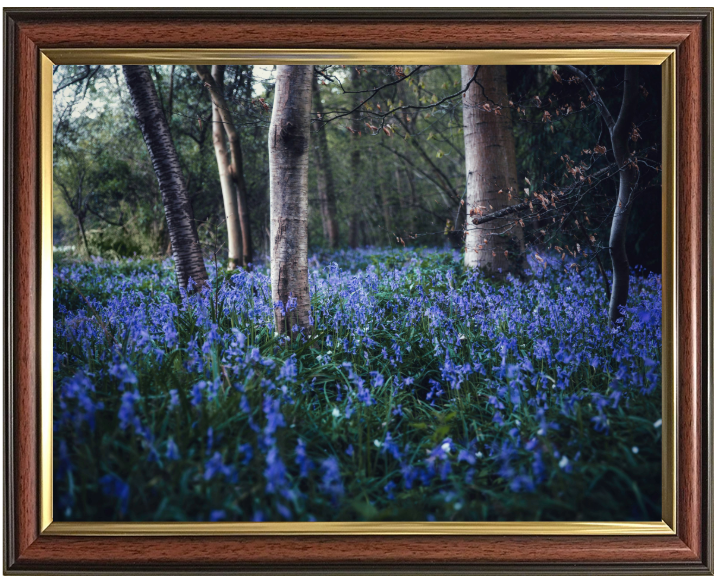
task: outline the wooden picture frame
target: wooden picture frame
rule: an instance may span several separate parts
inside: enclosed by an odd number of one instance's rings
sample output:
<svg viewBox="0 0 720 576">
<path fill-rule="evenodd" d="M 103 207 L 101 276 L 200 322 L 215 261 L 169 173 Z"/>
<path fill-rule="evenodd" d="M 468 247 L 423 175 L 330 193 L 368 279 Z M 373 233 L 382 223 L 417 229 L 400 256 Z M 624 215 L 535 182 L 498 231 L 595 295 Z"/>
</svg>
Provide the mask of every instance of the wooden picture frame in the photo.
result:
<svg viewBox="0 0 720 576">
<path fill-rule="evenodd" d="M 712 571 L 710 455 L 710 359 L 712 170 L 712 9 L 647 10 L 535 10 L 434 10 L 428 11 L 288 10 L 9 10 L 5 10 L 5 211 L 6 433 L 6 524 L 5 567 L 8 573 L 33 572 L 183 571 L 248 572 L 362 572 L 412 571 L 510 573 L 523 571 L 596 573 L 677 572 L 704 574 Z M 661 535 L 560 535 L 556 533 L 525 535 L 380 535 L 376 534 L 308 535 L 300 533 L 268 535 L 162 535 L 58 535 L 44 530 L 41 490 L 40 321 L 41 311 L 41 231 L 43 166 L 41 86 L 42 51 L 62 49 L 68 53 L 77 48 L 156 49 L 392 49 L 674 49 L 676 83 L 676 180 L 677 202 L 676 227 L 677 361 L 676 520 L 673 533 Z"/>
</svg>

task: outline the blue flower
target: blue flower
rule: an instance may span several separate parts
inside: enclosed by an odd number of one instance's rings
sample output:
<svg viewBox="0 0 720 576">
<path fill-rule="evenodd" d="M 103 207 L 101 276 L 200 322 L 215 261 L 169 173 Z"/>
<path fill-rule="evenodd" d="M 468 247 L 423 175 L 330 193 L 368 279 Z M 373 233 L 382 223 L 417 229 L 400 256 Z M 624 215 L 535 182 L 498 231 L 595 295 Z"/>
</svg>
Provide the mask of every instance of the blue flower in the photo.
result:
<svg viewBox="0 0 720 576">
<path fill-rule="evenodd" d="M 103 493 L 117 499 L 121 515 L 124 516 L 127 512 L 130 494 L 130 485 L 116 476 L 109 474 L 105 474 L 99 481 Z"/>
<path fill-rule="evenodd" d="M 180 460 L 180 455 L 179 450 L 177 446 L 172 437 L 168 439 L 166 453 L 166 458 L 169 460 Z"/>
<path fill-rule="evenodd" d="M 337 504 L 338 500 L 344 495 L 344 488 L 341 477 L 338 461 L 335 457 L 329 457 L 321 462 L 321 470 L 323 474 L 320 489 L 331 497 L 333 503 Z"/>
</svg>

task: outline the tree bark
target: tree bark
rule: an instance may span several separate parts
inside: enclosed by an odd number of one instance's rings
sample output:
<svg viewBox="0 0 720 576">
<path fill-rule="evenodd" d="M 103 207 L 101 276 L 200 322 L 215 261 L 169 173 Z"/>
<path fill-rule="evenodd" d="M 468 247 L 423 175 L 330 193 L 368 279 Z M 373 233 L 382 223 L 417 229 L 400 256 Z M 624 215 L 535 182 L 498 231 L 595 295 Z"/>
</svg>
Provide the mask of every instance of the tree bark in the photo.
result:
<svg viewBox="0 0 720 576">
<path fill-rule="evenodd" d="M 622 105 L 620 113 L 614 126 L 611 130 L 611 141 L 616 162 L 620 170 L 617 202 L 614 211 L 609 240 L 610 255 L 613 268 L 613 282 L 609 307 L 609 319 L 612 326 L 622 317 L 621 308 L 627 305 L 630 279 L 630 268 L 626 250 L 626 235 L 630 212 L 632 187 L 637 178 L 637 167 L 632 162 L 628 143 L 631 131 L 632 119 L 638 96 L 639 80 L 639 71 L 637 66 L 626 66 Z"/>
<path fill-rule="evenodd" d="M 188 196 L 179 161 L 171 136 L 167 120 L 164 114 L 147 66 L 124 65 L 123 70 L 136 116 L 145 142 L 148 149 L 161 192 L 175 264 L 178 283 L 182 289 L 186 289 L 190 278 L 200 287 L 206 284 L 208 279 L 192 209 Z"/>
<path fill-rule="evenodd" d="M 309 333 L 310 327 L 310 301 L 308 277 L 307 242 L 308 196 L 308 171 L 310 134 L 311 86 L 313 79 L 313 65 L 279 65 L 277 69 L 274 101 L 269 136 L 271 240 L 271 277 L 276 329 L 278 333 L 291 333 L 295 325 Z"/>
<path fill-rule="evenodd" d="M 326 241 L 332 250 L 338 246 L 338 230 L 335 188 L 325 127 L 318 122 L 314 131 L 315 141 L 313 148 L 315 162 L 317 169 L 317 180 L 321 214 Z M 312 84 L 313 100 L 313 106 L 318 115 L 322 118 L 323 106 L 317 82 L 313 80 Z"/>
<path fill-rule="evenodd" d="M 236 194 L 229 161 L 225 138 L 225 131 L 220 112 L 214 98 L 212 105 L 213 137 L 213 142 L 219 174 L 227 228 L 228 242 L 228 269 L 232 270 L 243 263 L 243 246 Z M 224 66 L 213 66 L 212 73 L 214 79 L 218 86 L 223 86 Z"/>
<path fill-rule="evenodd" d="M 174 84 L 175 66 L 174 63 L 171 67 L 170 76 L 170 80 L 168 100 L 167 119 L 168 123 L 170 123 L 172 119 L 173 110 L 174 88 Z"/>
<path fill-rule="evenodd" d="M 253 256 L 251 229 L 247 198 L 247 191 L 244 177 L 242 151 L 240 144 L 240 139 L 226 100 L 224 96 L 224 84 L 220 70 L 224 71 L 224 66 L 216 66 L 212 67 L 218 75 L 216 79 L 207 66 L 198 65 L 194 68 L 208 88 L 214 104 L 218 110 L 229 142 L 231 162 L 230 167 L 230 173 L 236 188 L 237 202 L 243 245 L 243 266 L 252 262 Z"/>
<path fill-rule="evenodd" d="M 494 274 L 500 269 L 504 272 L 517 267 L 513 262 L 524 249 L 522 229 L 510 219 L 497 220 L 491 229 L 483 229 L 472 223 L 471 209 L 486 211 L 510 206 L 518 197 L 518 191 L 515 146 L 509 113 L 505 111 L 499 114 L 483 109 L 484 104 L 507 103 L 507 83 L 505 66 L 480 66 L 475 79 L 463 97 L 463 112 L 467 190 L 467 230 L 465 250 L 465 265 L 471 267 L 487 267 Z M 463 65 L 461 69 L 463 86 L 467 85 L 474 77 L 476 65 Z M 512 187 L 513 198 L 509 199 L 509 191 Z M 484 88 L 485 97 L 480 85 Z"/>
<path fill-rule="evenodd" d="M 92 257 L 92 253 L 91 253 L 87 239 L 86 232 L 84 227 L 83 218 L 76 215 L 76 220 L 83 242 L 86 253 L 88 257 Z"/>
<path fill-rule="evenodd" d="M 598 107 L 611 135 L 611 143 L 616 163 L 620 170 L 617 200 L 614 210 L 609 239 L 610 255 L 613 269 L 612 286 L 608 313 L 610 325 L 615 326 L 622 318 L 621 309 L 627 305 L 630 280 L 630 268 L 626 250 L 626 235 L 632 201 L 633 182 L 637 179 L 637 167 L 632 160 L 629 144 L 632 126 L 632 120 L 639 94 L 639 70 L 636 65 L 625 66 L 623 96 L 620 113 L 615 120 L 588 76 L 573 66 L 566 67 L 579 78 L 590 94 L 592 102 Z"/>
</svg>

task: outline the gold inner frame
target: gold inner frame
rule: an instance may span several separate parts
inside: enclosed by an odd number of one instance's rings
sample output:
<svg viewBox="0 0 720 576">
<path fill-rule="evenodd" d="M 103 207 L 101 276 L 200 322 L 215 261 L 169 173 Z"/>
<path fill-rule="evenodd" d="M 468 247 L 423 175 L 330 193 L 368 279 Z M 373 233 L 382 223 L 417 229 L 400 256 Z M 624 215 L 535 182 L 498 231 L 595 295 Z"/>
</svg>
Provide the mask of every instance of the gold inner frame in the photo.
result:
<svg viewBox="0 0 720 576">
<path fill-rule="evenodd" d="M 602 535 L 608 536 L 671 535 L 676 534 L 677 352 L 677 294 L 676 147 L 676 62 L 675 49 L 466 50 L 190 49 L 44 49 L 40 55 L 40 204 L 41 208 L 40 293 L 40 494 L 40 533 L 51 535 L 85 536 L 298 535 Z M 52 320 L 53 254 L 52 217 L 53 184 L 52 66 L 60 64 L 367 64 L 398 64 L 445 64 L 514 65 L 547 64 L 660 65 L 662 79 L 662 408 L 662 520 L 639 522 L 345 522 L 77 522 L 53 521 L 53 365 L 51 352 L 53 344 Z"/>
</svg>

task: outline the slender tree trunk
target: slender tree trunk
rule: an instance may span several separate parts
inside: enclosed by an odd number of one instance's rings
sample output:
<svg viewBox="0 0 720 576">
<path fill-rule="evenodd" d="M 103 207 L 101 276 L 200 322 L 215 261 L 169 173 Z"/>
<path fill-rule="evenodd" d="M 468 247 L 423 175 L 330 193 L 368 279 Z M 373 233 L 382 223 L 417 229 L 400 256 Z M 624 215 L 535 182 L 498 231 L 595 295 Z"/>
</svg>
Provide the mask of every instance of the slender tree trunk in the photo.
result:
<svg viewBox="0 0 720 576">
<path fill-rule="evenodd" d="M 174 63 L 171 67 L 170 76 L 170 80 L 168 100 L 167 115 L 167 120 L 169 124 L 172 119 L 173 109 L 174 87 L 174 81 L 175 67 Z"/>
<path fill-rule="evenodd" d="M 315 142 L 313 147 L 314 157 L 317 169 L 317 181 L 322 221 L 326 239 L 330 248 L 336 248 L 338 243 L 338 230 L 335 188 L 325 127 L 316 122 L 315 135 Z M 323 106 L 317 82 L 313 81 L 313 106 L 319 117 L 323 116 Z"/>
<path fill-rule="evenodd" d="M 85 229 L 84 227 L 83 218 L 76 215 L 76 220 L 86 252 L 87 256 L 90 257 L 92 256 L 88 243 Z"/>
<path fill-rule="evenodd" d="M 148 148 L 155 173 L 158 180 L 165 211 L 179 286 L 185 290 L 191 277 L 198 286 L 206 285 L 208 279 L 192 209 L 188 196 L 179 161 L 171 136 L 167 120 L 163 112 L 147 66 L 124 65 L 123 70 L 136 116 L 145 142 Z"/>
<path fill-rule="evenodd" d="M 515 147 L 509 112 L 505 110 L 499 114 L 483 109 L 484 104 L 507 103 L 507 86 L 505 66 L 481 66 L 475 78 L 483 86 L 486 97 L 493 102 L 487 101 L 480 86 L 474 82 L 463 96 L 463 111 L 467 189 L 467 227 L 465 265 L 472 267 L 487 267 L 494 274 L 500 269 L 505 272 L 515 267 L 513 260 L 518 257 L 524 248 L 522 228 L 509 219 L 495 220 L 490 227 L 482 228 L 472 223 L 471 210 L 487 212 L 505 207 L 515 202 L 518 192 Z M 477 66 L 464 64 L 461 68 L 463 86 L 470 82 Z M 512 187 L 513 198 L 509 199 L 509 191 Z"/>
<path fill-rule="evenodd" d="M 241 227 L 238 212 L 237 198 L 232 177 L 230 171 L 230 167 L 225 139 L 225 131 L 218 107 L 213 100 L 212 109 L 213 128 L 212 129 L 215 154 L 218 167 L 227 228 L 228 256 L 228 269 L 232 270 L 243 263 L 243 253 Z M 225 67 L 213 66 L 213 76 L 218 84 L 222 86 L 223 71 L 215 69 Z"/>
<path fill-rule="evenodd" d="M 359 219 L 359 214 L 356 207 L 356 200 L 359 194 L 360 182 L 361 157 L 360 148 L 360 137 L 362 125 L 359 111 L 354 111 L 351 116 L 351 122 L 353 131 L 352 135 L 353 141 L 350 158 L 351 170 L 351 200 L 348 204 L 350 212 L 348 232 L 348 243 L 350 248 L 355 249 L 358 247 Z M 351 79 L 353 90 L 360 90 L 360 75 L 356 67 L 352 65 L 351 70 Z M 356 104 L 353 100 L 353 109 Z"/>
<path fill-rule="evenodd" d="M 211 97 L 220 115 L 222 123 L 228 138 L 231 159 L 230 172 L 236 187 L 237 201 L 243 244 L 243 266 L 248 264 L 253 260 L 253 255 L 250 220 L 247 198 L 246 184 L 244 177 L 242 153 L 239 136 L 237 131 L 224 94 L 224 82 L 222 82 L 225 66 L 215 66 L 214 69 L 217 74 L 217 78 L 215 78 L 208 67 L 199 65 L 194 67 L 210 91 Z"/>
<path fill-rule="evenodd" d="M 630 268 L 626 250 L 626 235 L 630 212 L 632 187 L 637 178 L 637 166 L 632 164 L 628 141 L 631 132 L 632 118 L 638 97 L 639 71 L 637 66 L 626 66 L 622 106 L 616 122 L 611 131 L 611 138 L 614 156 L 620 169 L 618 193 L 609 239 L 610 254 L 613 268 L 613 282 L 609 307 L 609 319 L 612 326 L 622 317 L 621 308 L 626 306 L 629 294 Z"/>
<path fill-rule="evenodd" d="M 275 307 L 276 330 L 280 333 L 290 332 L 295 325 L 309 333 L 310 325 L 310 304 L 307 251 L 308 173 L 310 134 L 311 86 L 313 79 L 313 67 L 306 65 L 279 65 L 277 69 L 274 101 L 269 136 L 271 239 L 271 270 L 272 296 Z"/>
<path fill-rule="evenodd" d="M 620 170 L 619 185 L 617 191 L 617 201 L 615 205 L 609 240 L 610 255 L 613 268 L 612 287 L 609 306 L 609 321 L 611 326 L 615 326 L 622 317 L 621 310 L 627 304 L 630 280 L 630 269 L 626 251 L 626 235 L 632 201 L 632 187 L 637 178 L 637 167 L 632 161 L 629 145 L 629 141 L 632 130 L 632 118 L 637 103 L 639 86 L 639 68 L 634 65 L 627 65 L 624 71 L 624 89 L 620 113 L 615 120 L 588 76 L 575 66 L 566 66 L 573 74 L 581 80 L 591 96 L 590 100 L 597 106 L 610 132 L 613 155 Z"/>
</svg>

